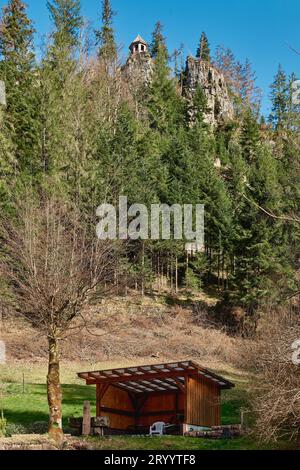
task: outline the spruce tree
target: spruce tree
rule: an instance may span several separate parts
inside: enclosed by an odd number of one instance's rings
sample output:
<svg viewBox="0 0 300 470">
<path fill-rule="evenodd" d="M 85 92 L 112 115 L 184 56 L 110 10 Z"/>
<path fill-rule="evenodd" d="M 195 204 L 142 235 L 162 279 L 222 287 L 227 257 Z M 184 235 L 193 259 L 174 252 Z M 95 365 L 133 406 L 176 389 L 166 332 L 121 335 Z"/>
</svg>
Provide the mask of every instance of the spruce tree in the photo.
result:
<svg viewBox="0 0 300 470">
<path fill-rule="evenodd" d="M 170 67 L 169 69 L 167 58 L 167 51 L 164 44 L 158 44 L 158 51 L 154 63 L 152 79 L 149 89 L 147 102 L 149 111 L 150 125 L 156 129 L 165 132 L 172 127 L 182 119 L 183 111 L 182 101 L 177 93 L 175 80 L 171 78 Z"/>
<path fill-rule="evenodd" d="M 31 172 L 36 168 L 37 160 L 37 143 L 39 131 L 38 122 L 36 114 L 38 106 L 36 99 L 36 89 L 34 71 L 33 37 L 34 31 L 32 24 L 27 15 L 27 6 L 20 0 L 10 0 L 7 6 L 4 7 L 1 20 L 0 37 L 0 78 L 5 82 L 7 98 L 7 108 L 5 114 L 4 125 L 8 128 L 11 140 L 15 142 L 17 166 L 19 170 L 25 170 Z"/>
<path fill-rule="evenodd" d="M 98 56 L 106 60 L 114 60 L 117 55 L 117 49 L 114 35 L 113 24 L 113 19 L 114 13 L 112 9 L 110 0 L 102 0 L 102 26 L 101 30 L 95 30 L 96 42 L 99 47 L 98 52 Z"/>
<path fill-rule="evenodd" d="M 288 90 L 287 95 L 288 93 L 287 106 L 285 120 L 287 130 L 291 132 L 299 132 L 300 128 L 300 104 L 295 101 L 295 83 L 298 83 L 297 77 L 295 73 L 292 73 L 288 78 L 287 82 L 288 84 Z"/>
<path fill-rule="evenodd" d="M 268 299 L 277 297 L 285 281 L 289 282 L 287 247 L 284 234 L 284 227 L 281 221 L 273 220 L 261 211 L 258 206 L 263 207 L 271 212 L 280 213 L 282 206 L 282 194 L 278 176 L 278 166 L 268 146 L 261 144 L 257 148 L 255 159 L 250 167 L 247 185 L 249 189 L 247 196 L 247 200 L 241 201 L 240 213 L 234 246 L 235 259 L 236 261 L 233 282 L 236 288 L 236 295 L 250 314 L 255 314 L 258 308 Z M 281 273 L 285 273 L 286 279 L 280 279 Z"/>
<path fill-rule="evenodd" d="M 210 62 L 211 57 L 210 56 L 210 48 L 208 40 L 205 32 L 203 32 L 201 36 L 199 46 L 197 50 L 196 56 L 197 58 L 205 61 Z"/>
<path fill-rule="evenodd" d="M 11 140 L 9 134 L 8 130 L 3 121 L 6 119 L 2 105 L 0 103 L 0 209 L 1 211 L 6 209 L 8 204 L 11 200 L 10 194 L 13 187 L 14 174 L 15 164 L 15 149 Z"/>
<path fill-rule="evenodd" d="M 276 75 L 273 83 L 271 86 L 271 91 L 272 111 L 270 115 L 269 120 L 275 130 L 281 130 L 284 126 L 288 103 L 288 93 L 289 89 L 286 74 L 280 64 Z"/>
<path fill-rule="evenodd" d="M 59 49 L 72 48 L 78 44 L 79 38 L 79 31 L 83 24 L 83 19 L 81 15 L 81 11 L 80 0 L 49 0 L 47 3 L 51 18 L 55 26 L 55 30 L 53 35 L 55 47 Z"/>
<path fill-rule="evenodd" d="M 165 60 L 169 59 L 168 58 L 168 52 L 166 42 L 166 40 L 163 34 L 163 26 L 160 21 L 158 21 L 155 26 L 155 28 L 152 34 L 152 41 L 150 47 L 150 52 L 153 58 L 157 58 L 157 57 L 159 53 L 164 55 Z"/>
<path fill-rule="evenodd" d="M 209 109 L 207 102 L 207 99 L 203 90 L 200 86 L 197 86 L 190 108 L 188 111 L 189 113 L 189 118 L 192 123 L 204 124 L 205 120 L 205 115 L 208 113 Z"/>
<path fill-rule="evenodd" d="M 245 161 L 249 164 L 254 160 L 256 153 L 257 147 L 259 143 L 260 137 L 259 130 L 259 126 L 257 121 L 250 108 L 243 114 L 242 121 L 241 136 L 240 141 Z"/>
</svg>

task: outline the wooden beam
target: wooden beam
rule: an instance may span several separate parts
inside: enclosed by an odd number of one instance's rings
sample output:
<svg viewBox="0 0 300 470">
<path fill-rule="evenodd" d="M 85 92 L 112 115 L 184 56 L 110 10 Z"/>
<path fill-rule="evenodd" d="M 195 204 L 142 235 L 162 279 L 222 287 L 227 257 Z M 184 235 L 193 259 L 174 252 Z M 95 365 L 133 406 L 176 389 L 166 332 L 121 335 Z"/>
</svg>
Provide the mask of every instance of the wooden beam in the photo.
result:
<svg viewBox="0 0 300 470">
<path fill-rule="evenodd" d="M 134 411 L 129 411 L 118 409 L 101 406 L 101 411 L 105 413 L 115 414 L 123 416 L 131 417 L 135 417 L 136 416 L 136 412 Z"/>
<path fill-rule="evenodd" d="M 134 383 L 130 383 L 130 387 L 131 385 L 134 389 L 138 390 L 143 393 L 150 393 L 152 389 L 152 388 L 147 386 L 147 385 L 140 384 L 135 381 L 132 382 Z M 148 390 L 144 390 L 146 389 L 142 387 L 146 387 L 146 388 L 150 389 L 150 391 Z"/>
<path fill-rule="evenodd" d="M 141 397 L 145 396 L 147 399 L 150 395 L 150 397 L 159 397 L 169 395 L 176 395 L 174 394 L 178 393 L 178 389 L 174 390 L 173 390 L 169 389 L 171 390 L 153 392 L 147 392 L 143 394 L 138 392 L 137 397 Z"/>
<path fill-rule="evenodd" d="M 97 384 L 96 389 L 96 403 L 97 417 L 100 417 L 101 415 L 101 402 L 110 385 L 108 384 Z"/>
<path fill-rule="evenodd" d="M 148 386 L 148 383 L 145 383 L 145 380 L 143 380 L 143 385 L 152 390 L 156 392 L 162 390 L 159 390 L 150 384 L 154 382 L 154 379 Z M 160 388 L 164 388 L 164 390 L 169 390 L 164 387 L 162 386 L 164 385 L 157 384 L 158 387 L 159 386 Z M 141 380 L 140 383 L 142 382 Z M 155 384 L 153 384 L 155 385 L 157 385 Z"/>
<path fill-rule="evenodd" d="M 101 415 L 101 401 L 100 396 L 102 387 L 101 384 L 97 384 L 96 389 L 96 417 L 100 417 Z"/>
<path fill-rule="evenodd" d="M 193 370 L 197 370 L 197 369 L 193 363 L 189 363 L 189 366 L 187 366 L 183 363 L 185 362 L 179 362 L 178 365 L 179 363 L 179 367 L 184 368 L 184 370 L 189 371 Z M 192 369 L 190 368 L 191 366 L 192 368 Z"/>
<path fill-rule="evenodd" d="M 142 408 L 145 404 L 147 402 L 149 394 L 148 396 L 148 394 L 137 398 L 137 403 L 136 412 L 138 413 Z"/>
<path fill-rule="evenodd" d="M 109 387 L 109 384 L 106 384 L 102 386 L 99 397 L 101 402 L 101 400 L 102 400 Z"/>
<path fill-rule="evenodd" d="M 177 388 L 184 393 L 185 393 L 185 388 L 183 383 L 176 378 L 171 378 L 173 379 L 165 379 L 166 382 L 172 386 Z"/>
<path fill-rule="evenodd" d="M 186 389 L 184 384 L 176 378 L 172 379 L 174 380 L 180 390 L 184 393 L 186 393 Z"/>
<path fill-rule="evenodd" d="M 161 381 L 165 380 L 166 383 L 167 379 L 154 379 L 151 381 L 156 384 L 157 384 L 158 387 L 163 388 L 166 390 L 170 391 L 174 391 L 175 392 L 176 390 L 170 388 L 166 388 L 166 385 Z M 169 385 L 171 385 L 170 382 Z"/>
<path fill-rule="evenodd" d="M 93 379 L 98 380 L 100 378 L 101 380 L 104 376 L 105 379 L 110 379 L 111 377 L 110 375 L 103 372 L 99 373 L 90 373 L 90 375 Z"/>
<path fill-rule="evenodd" d="M 112 372 L 113 374 L 118 376 L 121 377 L 124 375 L 125 374 L 123 374 L 117 370 L 112 370 Z"/>
<path fill-rule="evenodd" d="M 118 409 L 102 406 L 100 410 L 104 413 L 114 414 L 123 416 L 132 417 L 138 416 L 139 418 L 144 417 L 156 416 L 167 415 L 172 415 L 176 414 L 174 409 L 170 410 L 155 410 L 147 412 L 134 412 Z M 183 414 L 183 410 L 179 410 L 177 414 Z"/>
<path fill-rule="evenodd" d="M 155 410 L 152 411 L 139 413 L 138 417 L 147 417 L 154 416 L 171 415 L 175 415 L 175 413 L 176 413 L 174 409 L 170 410 L 159 410 L 155 411 Z M 179 410 L 178 414 L 182 413 L 183 415 L 183 410 Z"/>
<path fill-rule="evenodd" d="M 186 392 L 184 396 L 184 421 L 186 424 L 187 420 L 188 412 L 188 408 L 190 405 L 188 397 L 188 384 L 189 378 L 187 375 L 185 378 L 185 388 Z"/>
<path fill-rule="evenodd" d="M 128 368 L 124 368 L 124 373 L 129 374 L 132 376 L 133 374 L 134 376 L 137 375 L 136 372 L 132 371 Z M 136 366 L 135 369 L 138 369 Z"/>
<path fill-rule="evenodd" d="M 144 376 L 139 375 L 135 375 L 118 377 L 100 378 L 96 378 L 94 373 L 91 377 L 98 383 L 109 383 L 113 384 L 115 383 L 138 382 L 144 380 L 151 382 L 151 380 L 155 379 L 174 378 L 184 377 L 187 373 L 187 371 L 161 372 L 161 371 L 154 374 L 149 373 L 142 375 Z M 193 376 L 198 374 L 198 370 L 189 370 L 187 374 Z"/>
</svg>

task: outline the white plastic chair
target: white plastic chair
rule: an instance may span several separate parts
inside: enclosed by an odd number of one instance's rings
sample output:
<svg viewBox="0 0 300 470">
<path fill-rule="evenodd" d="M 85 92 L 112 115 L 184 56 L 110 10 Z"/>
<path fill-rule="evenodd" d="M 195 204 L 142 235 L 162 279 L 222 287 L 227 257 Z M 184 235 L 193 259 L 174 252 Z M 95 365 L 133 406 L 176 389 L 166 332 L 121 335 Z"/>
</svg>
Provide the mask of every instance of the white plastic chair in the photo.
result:
<svg viewBox="0 0 300 470">
<path fill-rule="evenodd" d="M 164 422 L 155 422 L 150 428 L 150 436 L 157 435 L 161 436 L 164 435 L 165 426 L 166 426 Z"/>
</svg>

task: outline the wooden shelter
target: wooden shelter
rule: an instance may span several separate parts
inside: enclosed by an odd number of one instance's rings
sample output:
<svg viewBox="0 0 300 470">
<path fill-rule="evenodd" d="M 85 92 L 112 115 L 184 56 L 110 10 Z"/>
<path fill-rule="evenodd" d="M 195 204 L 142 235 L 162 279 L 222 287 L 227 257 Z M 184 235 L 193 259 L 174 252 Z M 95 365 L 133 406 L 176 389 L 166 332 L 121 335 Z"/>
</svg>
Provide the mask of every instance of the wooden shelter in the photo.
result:
<svg viewBox="0 0 300 470">
<path fill-rule="evenodd" d="M 87 385 L 96 385 L 97 417 L 107 417 L 111 431 L 122 433 L 144 431 L 155 422 L 165 422 L 177 429 L 180 433 L 185 432 L 195 427 L 204 427 L 219 426 L 221 422 L 221 390 L 235 387 L 231 382 L 191 361 L 185 361 L 164 364 L 130 367 L 108 370 L 78 373 L 79 377 L 85 380 Z"/>
</svg>

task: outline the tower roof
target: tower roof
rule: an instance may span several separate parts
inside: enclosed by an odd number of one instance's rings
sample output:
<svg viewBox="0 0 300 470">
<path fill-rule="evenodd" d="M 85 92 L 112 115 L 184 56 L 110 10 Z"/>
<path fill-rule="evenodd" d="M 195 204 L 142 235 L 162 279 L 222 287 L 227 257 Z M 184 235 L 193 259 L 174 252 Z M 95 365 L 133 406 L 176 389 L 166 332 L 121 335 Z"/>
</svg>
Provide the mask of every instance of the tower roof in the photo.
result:
<svg viewBox="0 0 300 470">
<path fill-rule="evenodd" d="M 138 35 L 134 41 L 133 40 L 132 44 L 140 43 L 143 44 L 147 46 L 148 45 L 146 41 L 139 35 Z"/>
</svg>

